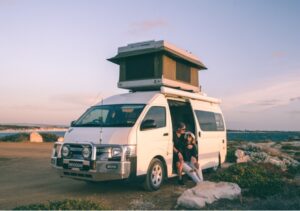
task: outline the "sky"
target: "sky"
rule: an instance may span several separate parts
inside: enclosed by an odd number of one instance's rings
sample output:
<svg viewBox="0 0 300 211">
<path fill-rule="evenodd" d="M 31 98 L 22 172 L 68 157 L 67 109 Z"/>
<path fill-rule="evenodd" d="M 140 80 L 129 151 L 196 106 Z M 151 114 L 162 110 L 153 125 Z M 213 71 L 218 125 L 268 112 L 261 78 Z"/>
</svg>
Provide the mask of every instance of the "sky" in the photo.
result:
<svg viewBox="0 0 300 211">
<path fill-rule="evenodd" d="M 165 40 L 198 56 L 209 69 L 200 72 L 200 82 L 203 91 L 212 97 L 220 98 L 227 128 L 232 129 L 267 130 L 300 130 L 300 0 L 238 0 L 210 1 L 192 0 L 187 1 L 169 0 L 136 1 L 92 0 L 85 1 L 71 0 L 58 1 L 54 0 L 35 1 L 31 0 L 0 0 L 0 123 L 35 123 L 68 125 L 71 121 L 76 119 L 88 108 L 103 98 L 127 91 L 117 88 L 118 76 L 118 66 L 105 60 L 117 54 L 117 48 L 131 43 L 150 40 Z"/>
</svg>

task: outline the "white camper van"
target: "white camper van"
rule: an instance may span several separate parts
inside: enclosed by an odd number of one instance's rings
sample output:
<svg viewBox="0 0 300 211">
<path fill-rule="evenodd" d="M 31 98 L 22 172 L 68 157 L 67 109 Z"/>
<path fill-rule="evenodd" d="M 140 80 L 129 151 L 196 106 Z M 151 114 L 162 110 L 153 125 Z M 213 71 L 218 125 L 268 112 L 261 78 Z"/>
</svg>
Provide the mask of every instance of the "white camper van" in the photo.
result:
<svg viewBox="0 0 300 211">
<path fill-rule="evenodd" d="M 176 169 L 173 164 L 173 140 L 174 126 L 180 122 L 185 123 L 187 129 L 195 134 L 198 147 L 198 153 L 199 161 L 203 169 L 216 167 L 225 161 L 226 151 L 226 129 L 218 99 L 208 97 L 200 91 L 183 90 L 182 88 L 168 86 L 168 84 L 163 84 L 158 87 L 145 89 L 139 90 L 132 90 L 128 93 L 113 96 L 103 100 L 90 108 L 77 120 L 73 122 L 65 135 L 63 143 L 55 143 L 53 150 L 51 162 L 53 167 L 57 170 L 62 177 L 92 181 L 100 181 L 143 178 L 146 190 L 157 190 L 167 178 L 176 176 Z M 134 87 L 141 87 L 140 83 L 132 83 Z"/>
</svg>

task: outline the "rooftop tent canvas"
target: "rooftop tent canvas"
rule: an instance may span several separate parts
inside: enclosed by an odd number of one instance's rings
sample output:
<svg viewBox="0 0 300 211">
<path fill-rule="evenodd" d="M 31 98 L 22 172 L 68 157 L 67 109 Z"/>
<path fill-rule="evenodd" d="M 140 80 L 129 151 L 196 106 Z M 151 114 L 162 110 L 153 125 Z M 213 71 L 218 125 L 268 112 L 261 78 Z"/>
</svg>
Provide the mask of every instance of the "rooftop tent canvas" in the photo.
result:
<svg viewBox="0 0 300 211">
<path fill-rule="evenodd" d="M 199 70 L 207 69 L 203 63 L 194 55 L 171 44 L 165 41 L 150 41 L 131 44 L 118 48 L 118 54 L 112 58 L 108 59 L 110 61 L 119 65 L 120 66 L 120 70 L 118 87 L 134 91 L 145 90 L 158 90 L 161 86 L 165 86 L 185 90 L 196 92 L 200 92 L 198 73 Z"/>
</svg>

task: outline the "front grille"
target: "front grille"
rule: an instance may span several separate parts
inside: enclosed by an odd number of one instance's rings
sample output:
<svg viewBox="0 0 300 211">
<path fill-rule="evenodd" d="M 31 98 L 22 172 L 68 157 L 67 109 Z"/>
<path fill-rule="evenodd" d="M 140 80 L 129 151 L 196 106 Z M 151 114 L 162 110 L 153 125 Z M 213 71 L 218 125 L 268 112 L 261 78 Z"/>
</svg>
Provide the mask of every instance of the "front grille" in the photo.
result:
<svg viewBox="0 0 300 211">
<path fill-rule="evenodd" d="M 70 159 L 76 159 L 83 160 L 82 151 L 83 147 L 84 146 L 80 145 L 71 144 L 70 147 Z"/>
</svg>

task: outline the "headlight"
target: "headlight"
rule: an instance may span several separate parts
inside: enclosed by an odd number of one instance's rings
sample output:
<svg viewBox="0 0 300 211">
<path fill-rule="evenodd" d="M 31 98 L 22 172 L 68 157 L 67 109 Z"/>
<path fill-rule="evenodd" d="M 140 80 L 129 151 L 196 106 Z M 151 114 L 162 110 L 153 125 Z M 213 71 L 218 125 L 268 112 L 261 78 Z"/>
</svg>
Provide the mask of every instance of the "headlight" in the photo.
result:
<svg viewBox="0 0 300 211">
<path fill-rule="evenodd" d="M 86 159 L 88 159 L 90 157 L 91 153 L 91 149 L 88 147 L 84 147 L 82 151 L 82 156 Z"/>
<path fill-rule="evenodd" d="M 111 156 L 113 157 L 117 157 L 122 155 L 122 149 L 118 147 L 116 148 L 117 147 L 113 147 L 111 151 Z"/>
<path fill-rule="evenodd" d="M 68 146 L 63 146 L 62 151 L 63 158 L 64 157 L 68 157 L 70 152 L 70 150 Z"/>
</svg>

